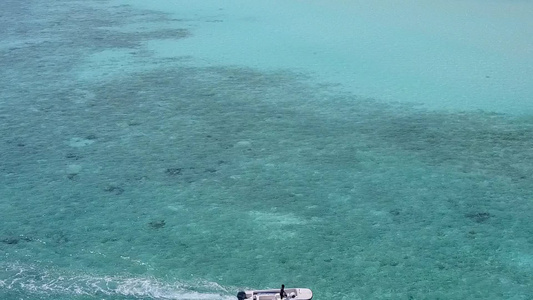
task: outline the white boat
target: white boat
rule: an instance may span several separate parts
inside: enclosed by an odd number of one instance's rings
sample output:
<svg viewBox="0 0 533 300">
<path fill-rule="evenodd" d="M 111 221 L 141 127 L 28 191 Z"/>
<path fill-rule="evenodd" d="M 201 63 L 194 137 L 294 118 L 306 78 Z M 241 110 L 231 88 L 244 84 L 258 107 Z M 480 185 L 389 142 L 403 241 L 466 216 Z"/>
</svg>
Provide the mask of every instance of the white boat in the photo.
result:
<svg viewBox="0 0 533 300">
<path fill-rule="evenodd" d="M 237 294 L 238 300 L 280 300 L 284 299 L 289 300 L 311 300 L 313 295 L 311 289 L 301 288 L 288 288 L 284 289 L 287 297 L 281 298 L 280 295 L 280 289 L 260 290 L 252 290 L 242 291 Z"/>
</svg>

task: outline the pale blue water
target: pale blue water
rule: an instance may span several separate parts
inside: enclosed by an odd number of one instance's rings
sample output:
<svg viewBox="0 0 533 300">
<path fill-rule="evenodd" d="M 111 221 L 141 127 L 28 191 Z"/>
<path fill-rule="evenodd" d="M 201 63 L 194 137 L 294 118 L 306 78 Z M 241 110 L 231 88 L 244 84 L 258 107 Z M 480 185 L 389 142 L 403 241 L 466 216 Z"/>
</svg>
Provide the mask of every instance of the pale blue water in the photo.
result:
<svg viewBox="0 0 533 300">
<path fill-rule="evenodd" d="M 395 95 L 392 89 L 381 98 L 336 85 L 333 77 L 327 83 L 304 68 L 252 67 L 196 60 L 193 53 L 160 54 L 153 45 L 159 41 L 171 41 L 173 46 L 196 36 L 199 22 L 221 27 L 227 15 L 193 14 L 177 17 L 173 14 L 105 1 L 34 1 L 2 1 L 0 24 L 0 299 L 233 299 L 238 290 L 248 288 L 276 288 L 281 285 L 312 288 L 316 299 L 530 299 L 533 294 L 533 125 L 527 82 L 507 77 L 516 88 L 499 104 L 489 100 L 485 109 L 479 109 L 483 102 L 477 97 L 471 110 L 449 104 L 439 110 L 431 99 L 426 106 L 404 100 L 413 90 Z M 500 80 L 497 74 L 483 75 L 482 80 Z M 507 110 L 506 103 L 525 103 Z M 500 68 L 512 70 L 517 61 Z"/>
</svg>

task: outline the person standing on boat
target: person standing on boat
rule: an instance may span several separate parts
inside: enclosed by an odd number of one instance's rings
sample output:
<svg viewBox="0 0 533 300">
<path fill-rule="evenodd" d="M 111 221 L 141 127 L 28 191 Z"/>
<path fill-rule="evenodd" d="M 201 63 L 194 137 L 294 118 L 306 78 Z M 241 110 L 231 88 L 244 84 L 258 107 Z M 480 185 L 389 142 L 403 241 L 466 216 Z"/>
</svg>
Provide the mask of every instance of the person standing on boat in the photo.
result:
<svg viewBox="0 0 533 300">
<path fill-rule="evenodd" d="M 285 287 L 284 284 L 282 284 L 280 292 L 280 298 L 283 299 L 287 297 L 287 295 L 285 291 L 284 290 Z"/>
</svg>

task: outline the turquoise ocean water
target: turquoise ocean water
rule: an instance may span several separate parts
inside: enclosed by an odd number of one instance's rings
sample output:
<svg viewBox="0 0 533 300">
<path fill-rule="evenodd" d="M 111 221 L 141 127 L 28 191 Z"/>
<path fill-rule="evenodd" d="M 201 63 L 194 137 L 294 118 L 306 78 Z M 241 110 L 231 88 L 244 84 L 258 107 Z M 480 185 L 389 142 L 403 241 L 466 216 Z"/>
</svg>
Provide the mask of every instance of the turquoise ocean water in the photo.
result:
<svg viewBox="0 0 533 300">
<path fill-rule="evenodd" d="M 532 4 L 522 1 L 459 1 L 428 3 L 421 1 L 270 1 L 162 0 L 154 1 L 4 0 L 0 14 L 0 299 L 234 299 L 239 289 L 276 288 L 280 285 L 311 288 L 319 299 L 531 299 L 533 291 L 533 43 Z"/>
</svg>

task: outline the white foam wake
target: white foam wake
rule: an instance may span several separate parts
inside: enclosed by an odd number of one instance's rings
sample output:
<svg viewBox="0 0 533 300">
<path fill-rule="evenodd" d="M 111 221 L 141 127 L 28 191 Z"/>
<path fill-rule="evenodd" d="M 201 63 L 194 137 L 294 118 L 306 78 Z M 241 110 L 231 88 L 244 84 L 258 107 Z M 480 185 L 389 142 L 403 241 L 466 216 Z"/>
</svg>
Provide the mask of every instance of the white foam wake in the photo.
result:
<svg viewBox="0 0 533 300">
<path fill-rule="evenodd" d="M 0 288 L 2 289 L 36 294 L 61 295 L 109 296 L 148 299 L 208 300 L 235 299 L 225 288 L 216 283 L 198 280 L 197 282 L 165 282 L 152 277 L 141 277 L 117 275 L 111 276 L 98 276 L 87 274 L 61 274 L 52 270 L 41 270 L 33 266 L 27 266 L 15 264 L 2 267 L 0 279 Z"/>
</svg>

